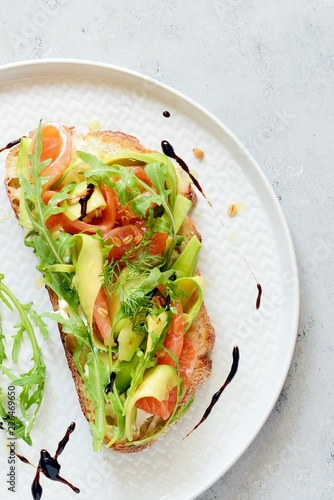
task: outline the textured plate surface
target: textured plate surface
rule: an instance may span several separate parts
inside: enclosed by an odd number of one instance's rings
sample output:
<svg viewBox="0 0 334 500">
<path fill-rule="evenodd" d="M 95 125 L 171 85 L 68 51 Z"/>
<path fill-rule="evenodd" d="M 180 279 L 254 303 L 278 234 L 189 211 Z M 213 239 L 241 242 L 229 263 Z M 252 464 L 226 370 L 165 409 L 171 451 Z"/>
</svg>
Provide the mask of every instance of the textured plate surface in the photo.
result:
<svg viewBox="0 0 334 500">
<path fill-rule="evenodd" d="M 168 87 L 137 74 L 117 68 L 81 61 L 52 60 L 10 65 L 0 69 L 0 143 L 4 145 L 35 128 L 40 118 L 74 125 L 79 133 L 85 133 L 93 119 L 103 126 L 137 136 L 144 145 L 160 150 L 160 141 L 166 138 L 196 174 L 214 209 L 199 195 L 193 218 L 204 239 L 199 267 L 207 282 L 205 301 L 218 336 L 213 354 L 213 377 L 199 392 L 194 405 L 178 426 L 149 449 L 136 455 L 124 456 L 105 450 L 99 454 L 93 453 L 88 426 L 82 415 L 55 325 L 50 326 L 50 339 L 42 343 L 42 351 L 47 363 L 46 395 L 32 435 L 33 447 L 17 441 L 16 451 L 24 455 L 34 464 L 38 463 L 40 449 L 45 448 L 52 453 L 71 421 L 76 421 L 77 427 L 60 459 L 63 476 L 81 488 L 80 499 L 155 500 L 165 498 L 176 500 L 195 498 L 233 465 L 257 434 L 268 416 L 282 388 L 290 363 L 294 347 L 298 314 L 298 282 L 294 253 L 288 229 L 276 198 L 259 168 L 242 146 L 224 126 L 199 106 Z M 23 233 L 14 218 L 2 186 L 0 196 L 0 271 L 6 275 L 6 282 L 22 302 L 33 300 L 38 311 L 51 309 L 31 252 L 23 243 Z M 213 394 L 222 384 L 230 370 L 232 349 L 235 344 L 240 348 L 240 364 L 237 376 L 223 394 L 208 420 L 187 438 L 183 439 L 201 417 Z M 16 498 L 29 499 L 34 469 L 20 462 L 16 466 Z M 75 494 L 65 486 L 41 477 L 45 499 L 61 495 L 64 500 L 74 498 Z M 7 437 L 0 449 L 0 497 L 8 498 L 6 475 L 9 471 Z M 235 202 L 240 212 L 233 219 L 227 215 L 228 206 Z M 260 309 L 256 309 L 257 281 L 261 284 L 263 291 Z M 192 150 L 196 146 L 205 152 L 204 161 L 195 160 Z M 0 166 L 3 179 L 5 153 L 1 153 Z M 170 112 L 170 118 L 163 117 L 164 109 Z"/>
</svg>

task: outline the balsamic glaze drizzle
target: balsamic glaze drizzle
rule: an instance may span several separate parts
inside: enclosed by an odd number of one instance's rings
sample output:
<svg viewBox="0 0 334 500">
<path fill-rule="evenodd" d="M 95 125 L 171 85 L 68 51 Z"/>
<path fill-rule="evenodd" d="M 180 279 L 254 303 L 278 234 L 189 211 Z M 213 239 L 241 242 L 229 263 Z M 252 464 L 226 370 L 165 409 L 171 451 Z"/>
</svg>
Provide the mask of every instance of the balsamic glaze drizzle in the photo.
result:
<svg viewBox="0 0 334 500">
<path fill-rule="evenodd" d="M 258 283 L 257 282 L 258 296 L 257 294 L 256 305 L 256 306 L 257 311 L 260 307 L 261 303 L 262 290 L 262 286 Z"/>
<path fill-rule="evenodd" d="M 110 379 L 108 383 L 105 388 L 104 392 L 107 394 L 110 392 L 113 392 L 113 388 L 116 377 L 116 373 L 115 372 L 111 372 L 110 375 Z"/>
<path fill-rule="evenodd" d="M 162 150 L 165 155 L 169 157 L 174 159 L 189 176 L 193 183 L 208 202 L 211 207 L 211 204 L 203 191 L 201 186 L 198 181 L 193 175 L 190 171 L 190 170 L 188 166 L 184 161 L 184 160 L 177 155 L 176 154 L 173 147 L 167 140 L 163 140 L 161 143 Z"/>
<path fill-rule="evenodd" d="M 40 500 L 43 489 L 40 483 L 40 474 L 41 472 L 49 479 L 63 483 L 70 487 L 75 493 L 79 493 L 80 489 L 70 483 L 65 479 L 59 475 L 61 467 L 57 459 L 64 449 L 69 440 L 70 434 L 75 430 L 75 424 L 73 421 L 68 428 L 64 436 L 59 443 L 54 457 L 52 457 L 48 451 L 44 449 L 41 450 L 40 455 L 40 459 L 37 467 L 36 474 L 32 483 L 31 489 L 32 495 L 34 500 Z M 29 464 L 36 467 L 30 462 L 23 455 L 15 454 L 24 463 Z"/>
<path fill-rule="evenodd" d="M 68 428 L 67 431 L 64 436 L 58 444 L 58 445 L 54 458 L 57 459 L 58 457 L 63 451 L 69 440 L 70 434 L 74 431 L 75 427 L 75 423 L 73 421 Z"/>
<path fill-rule="evenodd" d="M 88 202 L 92 195 L 95 187 L 94 184 L 91 183 L 87 185 L 87 189 L 84 197 L 80 198 L 79 201 L 79 202 L 81 206 L 81 214 L 79 218 L 79 220 L 82 220 L 87 214 L 87 206 Z"/>
<path fill-rule="evenodd" d="M 16 452 L 16 456 L 24 463 L 32 465 L 28 460 L 29 459 L 27 459 L 23 456 L 17 453 Z"/>
<path fill-rule="evenodd" d="M 43 489 L 40 483 L 40 470 L 38 466 L 31 488 L 32 495 L 34 499 L 35 500 L 39 500 L 42 496 Z"/>
<path fill-rule="evenodd" d="M 214 406 L 218 401 L 222 393 L 226 387 L 232 380 L 237 373 L 240 356 L 238 346 L 234 346 L 232 355 L 233 359 L 231 368 L 227 378 L 222 386 L 212 397 L 211 403 L 205 411 L 201 419 L 194 427 L 185 437 L 187 437 L 203 423 L 207 419 L 211 412 Z"/>
<path fill-rule="evenodd" d="M 0 149 L 0 153 L 7 149 L 9 149 L 16 145 L 20 143 L 21 139 L 20 137 L 19 139 L 17 139 L 8 143 L 8 144 Z"/>
<path fill-rule="evenodd" d="M 257 285 L 257 291 L 258 291 L 255 305 L 257 310 L 260 308 L 262 295 L 262 287 L 260 283 L 258 281 L 255 275 L 255 274 L 246 260 L 245 258 L 244 261 L 249 270 L 253 277 Z"/>
</svg>

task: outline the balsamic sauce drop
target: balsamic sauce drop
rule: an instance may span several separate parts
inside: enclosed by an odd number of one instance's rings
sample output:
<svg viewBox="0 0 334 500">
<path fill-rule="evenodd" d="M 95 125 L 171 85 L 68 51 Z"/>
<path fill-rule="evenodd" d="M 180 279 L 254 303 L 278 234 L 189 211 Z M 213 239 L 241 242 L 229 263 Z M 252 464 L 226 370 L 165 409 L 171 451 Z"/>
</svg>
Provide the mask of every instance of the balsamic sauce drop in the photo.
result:
<svg viewBox="0 0 334 500">
<path fill-rule="evenodd" d="M 185 437 L 187 437 L 196 429 L 207 419 L 211 412 L 214 406 L 218 401 L 222 393 L 226 387 L 232 380 L 237 373 L 240 355 L 238 346 L 234 346 L 232 355 L 233 359 L 231 369 L 223 385 L 212 397 L 211 403 L 205 411 L 201 419 L 194 427 Z"/>
<path fill-rule="evenodd" d="M 79 218 L 79 220 L 82 220 L 87 214 L 87 204 L 92 195 L 94 191 L 95 185 L 90 183 L 90 184 L 87 185 L 87 190 L 85 196 L 79 199 L 79 202 L 81 206 L 81 214 Z"/>
<path fill-rule="evenodd" d="M 166 301 L 165 308 L 168 312 L 170 310 L 171 300 L 171 298 L 169 294 L 166 297 Z"/>
<path fill-rule="evenodd" d="M 257 285 L 257 291 L 258 291 L 255 305 L 257 310 L 260 308 L 261 303 L 262 291 L 263 291 L 262 288 L 261 284 L 259 283 L 253 271 L 245 258 L 244 261 L 249 270 L 253 277 Z"/>
<path fill-rule="evenodd" d="M 60 454 L 61 454 L 69 440 L 70 434 L 74 431 L 75 427 L 75 423 L 73 421 L 68 428 L 64 436 L 58 444 L 58 445 L 54 458 L 57 459 Z"/>
<path fill-rule="evenodd" d="M 40 500 L 41 496 L 42 498 L 42 493 L 43 489 L 40 483 L 40 470 L 41 469 L 37 468 L 36 474 L 31 487 L 31 490 L 34 500 Z"/>
<path fill-rule="evenodd" d="M 163 140 L 161 143 L 162 150 L 165 155 L 169 157 L 174 159 L 189 176 L 193 183 L 208 202 L 211 207 L 211 203 L 208 200 L 201 187 L 198 181 L 193 175 L 190 171 L 189 167 L 188 166 L 184 161 L 184 160 L 177 155 L 176 154 L 173 147 L 167 140 Z"/>
<path fill-rule="evenodd" d="M 17 453 L 16 452 L 16 456 L 24 463 L 32 465 L 24 456 L 20 455 Z"/>
<path fill-rule="evenodd" d="M 164 117 L 169 118 L 170 116 L 170 112 L 166 110 L 167 111 L 165 111 L 162 113 Z"/>
<path fill-rule="evenodd" d="M 20 137 L 19 139 L 17 139 L 8 143 L 8 144 L 0 149 L 0 153 L 7 149 L 9 149 L 16 145 L 20 143 L 21 139 Z"/>
<path fill-rule="evenodd" d="M 108 383 L 105 388 L 104 392 L 107 394 L 110 392 L 113 392 L 113 388 L 116 377 L 116 373 L 115 372 L 111 372 L 110 375 L 110 379 Z"/>
<path fill-rule="evenodd" d="M 257 294 L 256 305 L 256 306 L 257 311 L 260 307 L 261 303 L 262 290 L 262 286 L 258 283 L 257 282 L 258 296 Z"/>
<path fill-rule="evenodd" d="M 58 461 L 58 456 L 61 454 L 69 440 L 70 434 L 75 430 L 75 424 L 73 421 L 68 428 L 64 436 L 58 444 L 57 450 L 53 458 L 48 451 L 44 449 L 41 450 L 40 455 L 40 459 L 37 468 L 35 477 L 32 483 L 31 489 L 32 495 L 34 500 L 41 500 L 43 488 L 40 483 L 40 473 L 42 473 L 49 479 L 63 483 L 70 487 L 75 493 L 79 493 L 80 489 L 70 483 L 65 479 L 59 475 L 61 467 Z M 24 463 L 34 465 L 21 455 L 17 454 L 15 455 Z"/>
</svg>

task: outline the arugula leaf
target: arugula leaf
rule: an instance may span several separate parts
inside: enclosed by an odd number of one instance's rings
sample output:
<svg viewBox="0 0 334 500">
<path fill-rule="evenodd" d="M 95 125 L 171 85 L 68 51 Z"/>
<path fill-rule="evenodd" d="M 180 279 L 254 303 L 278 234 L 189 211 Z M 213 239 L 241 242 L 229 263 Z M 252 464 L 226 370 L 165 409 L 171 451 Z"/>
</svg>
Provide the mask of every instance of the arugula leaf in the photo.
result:
<svg viewBox="0 0 334 500">
<path fill-rule="evenodd" d="M 22 438 L 28 445 L 32 445 L 32 441 L 30 435 L 26 435 L 26 427 L 24 422 L 20 418 L 15 415 L 10 415 L 5 408 L 2 402 L 4 396 L 3 391 L 0 387 L 0 415 L 4 422 L 6 423 L 10 422 L 10 429 L 15 428 L 15 433 L 13 437 L 18 439 Z M 11 430 L 10 433 L 14 431 Z M 8 428 L 7 431 L 8 433 Z"/>
<path fill-rule="evenodd" d="M 41 332 L 44 340 L 48 339 L 48 330 L 47 326 L 40 315 L 32 308 L 31 304 L 29 304 L 29 311 L 31 319 L 32 319 Z M 22 306 L 25 308 L 28 306 Z"/>
<path fill-rule="evenodd" d="M 105 433 L 105 427 L 106 423 L 105 412 L 104 389 L 108 382 L 109 378 L 107 369 L 101 360 L 97 350 L 93 349 L 87 354 L 87 361 L 88 375 L 84 379 L 84 390 L 94 405 L 94 422 L 90 419 L 89 423 L 93 437 L 93 446 L 95 451 L 101 451 Z"/>
<path fill-rule="evenodd" d="M 111 404 L 113 409 L 113 413 L 115 414 L 117 423 L 117 427 L 114 431 L 114 438 L 105 446 L 109 447 L 116 442 L 121 440 L 125 434 L 125 417 L 123 413 L 124 405 L 120 398 L 119 393 L 117 389 L 116 384 L 114 384 L 113 388 L 114 389 L 107 394 L 107 400 L 109 400 Z"/>
<path fill-rule="evenodd" d="M 174 220 L 170 206 L 168 202 L 168 197 L 170 190 L 165 190 L 165 178 L 168 167 L 160 162 L 155 162 L 150 164 L 145 167 L 153 185 L 157 189 L 158 194 L 153 188 L 137 177 L 132 169 L 121 165 L 108 165 L 103 163 L 95 156 L 88 153 L 78 151 L 77 156 L 92 168 L 85 172 L 85 176 L 99 179 L 102 182 L 114 189 L 122 205 L 131 200 L 131 209 L 134 208 L 138 216 L 145 217 L 147 209 L 153 204 L 163 207 L 169 218 L 173 231 L 175 235 L 175 227 Z M 141 194 L 140 189 L 141 187 L 146 192 Z"/>
<path fill-rule="evenodd" d="M 77 339 L 78 343 L 73 355 L 74 362 L 83 382 L 83 387 L 87 396 L 91 401 L 94 407 L 94 418 L 89 421 L 91 431 L 93 438 L 93 446 L 95 451 L 101 451 L 104 439 L 106 422 L 105 417 L 105 410 L 104 389 L 108 382 L 108 372 L 99 355 L 99 352 L 93 344 L 89 327 L 78 314 L 71 311 L 70 317 L 65 317 L 59 313 L 44 313 L 43 316 L 52 319 L 61 324 L 63 332 L 72 335 Z M 83 370 L 81 363 L 80 356 L 83 349 L 85 349 L 87 360 L 87 370 Z"/>
<path fill-rule="evenodd" d="M 160 218 L 153 219 L 151 226 L 150 226 L 153 232 L 155 233 L 159 232 L 166 233 L 170 236 L 172 237 L 173 235 L 171 231 L 170 223 L 165 219 L 162 217 L 158 217 Z M 176 236 L 175 239 L 177 238 Z"/>
<path fill-rule="evenodd" d="M 15 437 L 21 437 L 29 444 L 31 444 L 30 433 L 43 399 L 45 379 L 45 366 L 32 324 L 31 319 L 36 322 L 42 329 L 45 338 L 46 333 L 46 327 L 44 323 L 41 319 L 37 319 L 37 314 L 32 308 L 32 304 L 22 305 L 8 287 L 3 283 L 4 275 L 0 273 L 0 297 L 2 301 L 11 311 L 15 310 L 19 313 L 20 319 L 20 323 L 14 326 L 18 330 L 14 337 L 11 359 L 13 364 L 17 364 L 20 349 L 24 337 L 28 338 L 31 344 L 33 365 L 29 371 L 22 373 L 18 376 L 12 373 L 11 369 L 4 365 L 4 361 L 8 359 L 3 341 L 5 338 L 1 330 L 0 369 L 9 379 L 12 385 L 22 388 L 19 395 L 20 407 L 22 418 L 15 416 Z M 4 420 L 13 420 L 14 416 L 9 415 L 1 401 L 0 406 L 0 414 Z"/>
<path fill-rule="evenodd" d="M 23 339 L 23 335 L 25 331 L 25 327 L 21 324 L 19 325 L 15 325 L 14 328 L 17 327 L 17 332 L 13 337 L 14 341 L 12 351 L 12 359 L 14 364 L 17 364 L 18 360 L 18 355 L 21 345 Z"/>
<path fill-rule="evenodd" d="M 77 155 L 81 160 L 92 168 L 85 172 L 85 176 L 104 183 L 114 189 L 122 205 L 130 202 L 130 209 L 139 217 L 145 219 L 150 218 L 147 212 L 151 213 L 151 208 L 155 206 L 162 207 L 166 220 L 162 227 L 166 228 L 169 225 L 168 233 L 170 237 L 165 258 L 164 269 L 168 269 L 169 264 L 177 241 L 175 221 L 169 199 L 169 195 L 174 201 L 175 199 L 177 184 L 174 180 L 175 174 L 174 167 L 158 161 L 153 162 L 146 165 L 145 169 L 154 187 L 150 186 L 136 176 L 134 172 L 131 168 L 116 164 L 108 165 L 99 160 L 96 156 L 78 150 Z M 166 177 L 171 185 L 171 189 L 165 189 Z"/>
<path fill-rule="evenodd" d="M 131 168 L 127 168 L 121 165 L 114 165 L 110 166 L 103 163 L 95 156 L 85 152 L 77 151 L 77 156 L 85 163 L 91 167 L 91 169 L 85 172 L 85 176 L 88 177 L 98 178 L 102 182 L 115 190 L 121 204 L 124 205 L 136 195 L 140 194 L 140 190 L 137 182 L 137 178 Z"/>
<path fill-rule="evenodd" d="M 1 317 L 1 314 L 0 317 L 0 366 L 3 362 L 3 361 L 7 359 L 7 357 L 4 344 L 5 336 L 3 333 Z"/>
<path fill-rule="evenodd" d="M 157 190 L 160 196 L 162 196 L 164 200 L 168 203 L 168 197 L 172 189 L 165 189 L 165 182 L 166 176 L 168 169 L 167 165 L 159 162 L 149 163 L 151 164 L 146 165 L 145 170 L 149 177 L 152 183 Z"/>
<path fill-rule="evenodd" d="M 60 324 L 64 333 L 70 334 L 74 336 L 82 344 L 90 348 L 91 344 L 90 335 L 86 325 L 83 320 L 78 314 L 74 314 L 72 310 L 71 316 L 66 317 L 59 312 L 43 313 L 43 315 L 41 316 L 51 319 Z"/>
<path fill-rule="evenodd" d="M 22 194 L 20 203 L 24 203 L 26 212 L 31 224 L 31 229 L 25 238 L 25 244 L 33 248 L 39 259 L 38 269 L 42 272 L 45 278 L 45 282 L 60 298 L 64 298 L 71 306 L 76 311 L 79 302 L 76 293 L 71 287 L 72 276 L 68 274 L 59 272 L 55 273 L 48 272 L 48 267 L 57 264 L 62 264 L 66 263 L 72 243 L 72 239 L 70 235 L 61 237 L 57 239 L 52 236 L 47 226 L 47 221 L 50 216 L 60 213 L 63 209 L 59 204 L 69 197 L 69 191 L 73 188 L 73 184 L 69 184 L 51 198 L 47 205 L 43 202 L 42 198 L 43 186 L 48 178 L 41 175 L 42 170 L 49 164 L 49 161 L 40 162 L 40 156 L 42 148 L 41 139 L 41 122 L 37 128 L 36 137 L 36 144 L 34 154 L 29 156 L 30 163 L 29 174 L 29 179 L 23 174 L 18 175 Z"/>
</svg>

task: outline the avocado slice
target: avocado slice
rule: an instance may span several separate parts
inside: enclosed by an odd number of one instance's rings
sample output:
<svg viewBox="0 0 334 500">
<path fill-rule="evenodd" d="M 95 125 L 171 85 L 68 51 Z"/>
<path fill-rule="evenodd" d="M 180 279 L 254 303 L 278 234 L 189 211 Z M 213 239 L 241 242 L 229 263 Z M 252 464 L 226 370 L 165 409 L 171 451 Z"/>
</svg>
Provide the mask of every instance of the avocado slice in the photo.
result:
<svg viewBox="0 0 334 500">
<path fill-rule="evenodd" d="M 141 333 L 137 332 L 133 330 L 133 325 L 130 320 L 127 318 L 123 321 L 123 325 L 119 333 L 118 338 L 119 349 L 118 350 L 118 360 L 130 361 L 139 346 L 144 338 L 146 334 L 145 332 Z"/>
<path fill-rule="evenodd" d="M 86 318 L 91 331 L 93 340 L 96 346 L 106 351 L 104 344 L 95 335 L 92 327 L 94 306 L 96 298 L 102 285 L 103 258 L 102 255 L 101 242 L 93 236 L 82 234 L 73 235 L 75 245 L 72 250 L 72 258 L 75 271 L 75 275 L 73 279 L 73 284 L 77 290 L 82 310 Z"/>
<path fill-rule="evenodd" d="M 161 364 L 147 370 L 144 375 L 143 380 L 136 390 L 127 407 L 125 429 L 126 437 L 130 442 L 133 438 L 133 423 L 136 417 L 136 409 L 135 405 L 138 400 L 145 397 L 153 397 L 159 401 L 165 400 L 168 396 L 170 390 L 177 386 L 178 382 L 178 377 L 175 369 L 168 365 Z"/>
<path fill-rule="evenodd" d="M 62 205 L 64 209 L 64 215 L 72 221 L 78 220 L 82 214 L 82 206 L 79 199 L 83 199 L 86 195 L 88 191 L 88 185 L 86 181 L 83 181 L 75 186 L 71 192 L 70 190 L 69 198 L 64 201 Z M 89 198 L 87 202 L 86 209 L 86 213 L 87 215 L 93 212 L 98 209 L 102 210 L 106 208 L 106 203 L 102 193 L 100 189 L 97 185 L 94 185 L 93 191 Z"/>
</svg>

